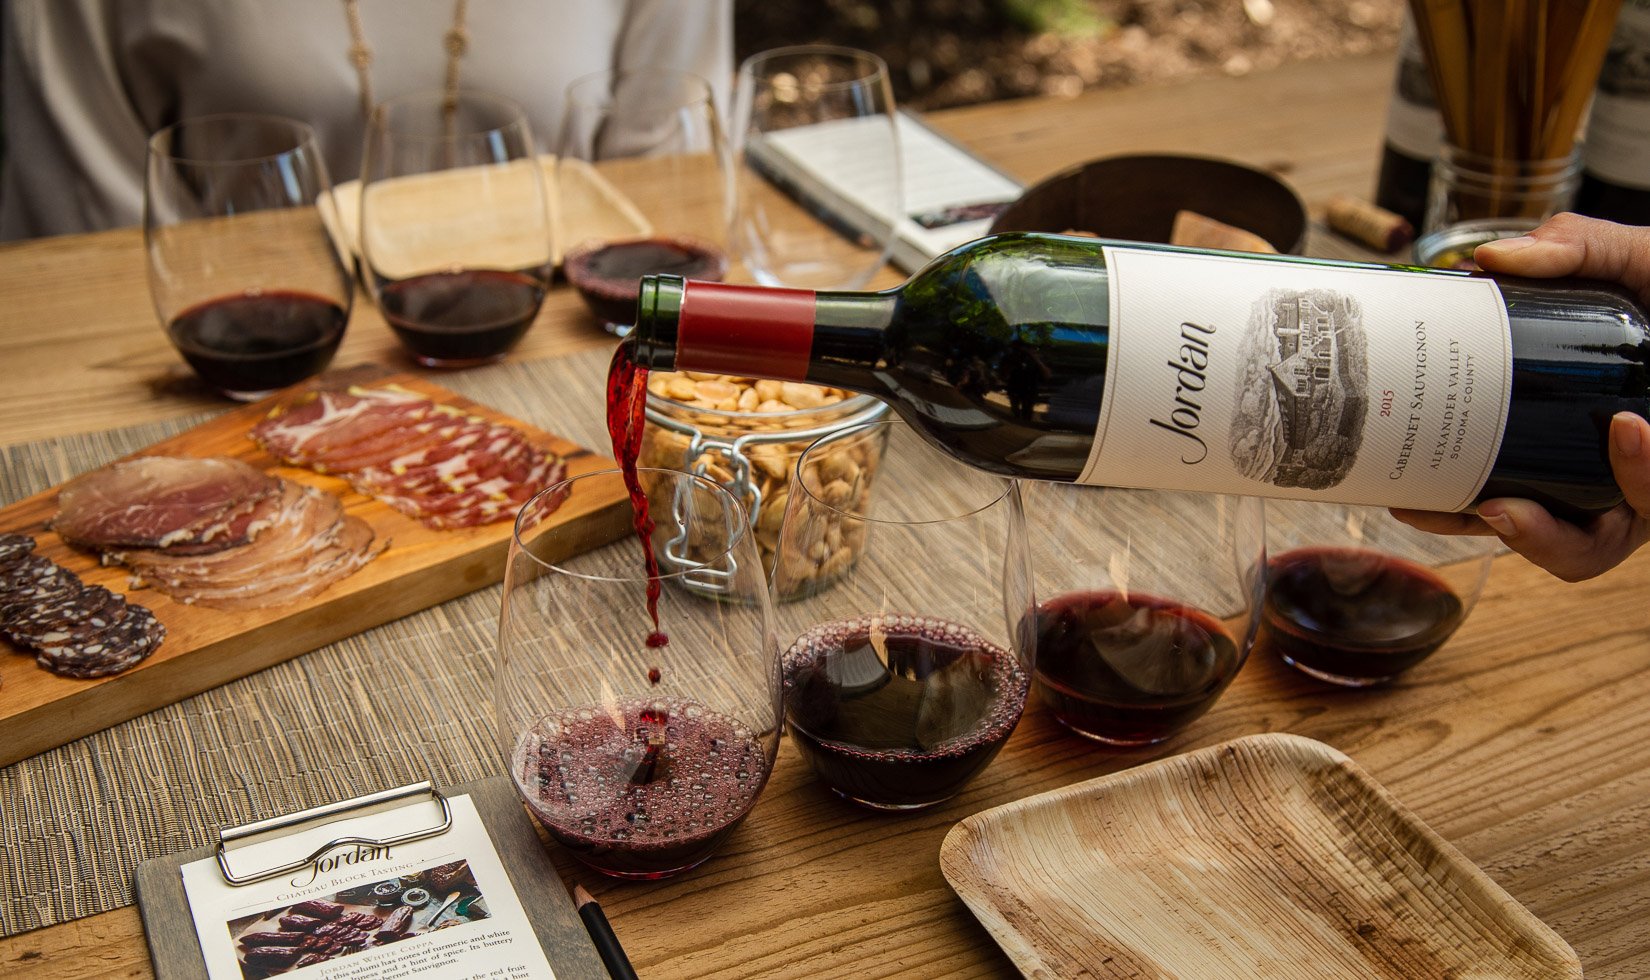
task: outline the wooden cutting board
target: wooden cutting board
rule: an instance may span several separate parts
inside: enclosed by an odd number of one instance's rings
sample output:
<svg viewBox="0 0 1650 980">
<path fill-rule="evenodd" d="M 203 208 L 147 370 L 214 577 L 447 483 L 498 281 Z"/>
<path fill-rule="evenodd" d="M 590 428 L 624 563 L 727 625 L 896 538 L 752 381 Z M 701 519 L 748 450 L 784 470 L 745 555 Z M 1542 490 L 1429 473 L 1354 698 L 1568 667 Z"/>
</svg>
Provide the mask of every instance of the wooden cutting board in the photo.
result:
<svg viewBox="0 0 1650 980">
<path fill-rule="evenodd" d="M 125 567 L 102 567 L 94 553 L 71 548 L 45 526 L 56 511 L 56 489 L 45 491 L 0 510 L 0 532 L 25 533 L 37 539 L 36 553 L 62 564 L 88 584 L 100 584 L 152 610 L 167 628 L 166 641 L 145 661 L 120 675 L 90 680 L 64 679 L 36 665 L 34 657 L 0 640 L 0 765 L 7 765 L 370 628 L 502 580 L 513 523 L 509 519 L 474 528 L 435 531 L 373 499 L 354 492 L 342 479 L 280 464 L 248 438 L 249 429 L 275 405 L 317 386 L 397 385 L 481 417 L 518 427 L 535 444 L 565 457 L 569 478 L 614 466 L 612 460 L 478 404 L 422 378 L 370 369 L 339 372 L 221 416 L 133 455 L 229 456 L 341 497 L 348 513 L 364 519 L 390 547 L 360 570 L 306 601 L 266 609 L 229 611 L 178 603 L 156 589 L 130 590 Z M 549 519 L 558 524 L 582 523 L 621 535 L 629 518 L 615 519 L 615 509 L 629 507 L 622 494 L 574 493 Z"/>
</svg>

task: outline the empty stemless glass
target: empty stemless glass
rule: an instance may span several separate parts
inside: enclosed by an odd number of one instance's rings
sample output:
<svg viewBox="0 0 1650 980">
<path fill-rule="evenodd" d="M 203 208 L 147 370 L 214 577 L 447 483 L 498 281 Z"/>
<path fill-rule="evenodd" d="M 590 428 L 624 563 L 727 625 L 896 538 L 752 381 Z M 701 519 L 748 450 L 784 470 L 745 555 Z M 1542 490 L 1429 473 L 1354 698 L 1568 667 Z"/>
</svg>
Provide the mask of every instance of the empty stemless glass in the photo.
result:
<svg viewBox="0 0 1650 980">
<path fill-rule="evenodd" d="M 363 155 L 359 225 L 364 275 L 387 322 L 420 364 L 432 367 L 461 367 L 499 360 L 522 338 L 537 314 L 550 281 L 553 257 L 544 176 L 524 114 L 513 102 L 494 95 L 464 90 L 451 100 L 443 92 L 421 93 L 388 100 L 373 109 Z"/>
<path fill-rule="evenodd" d="M 1021 503 L 1015 483 L 965 467 L 931 448 L 901 422 L 875 422 L 823 437 L 803 452 L 792 484 L 775 560 L 775 596 L 790 600 L 777 611 L 786 650 L 781 655 L 786 710 L 793 741 L 828 788 L 846 799 L 877 809 L 904 810 L 934 805 L 952 797 L 991 761 L 1017 726 L 1029 687 L 1032 649 L 1012 645 L 1002 612 L 1006 594 L 1025 594 Z"/>
<path fill-rule="evenodd" d="M 745 511 L 728 491 L 704 479 L 671 470 L 641 469 L 639 477 L 652 502 L 653 544 L 661 564 L 657 639 L 646 607 L 649 585 L 619 470 L 607 470 L 578 477 L 542 491 L 523 508 L 509 548 L 494 691 L 498 738 L 516 788 L 548 832 L 588 866 L 614 877 L 652 879 L 689 869 L 707 859 L 749 812 L 768 779 L 777 750 L 781 712 L 768 591 Z"/>
<path fill-rule="evenodd" d="M 611 333 L 623 335 L 634 321 L 640 275 L 663 272 L 701 280 L 722 280 L 728 265 L 722 230 L 729 195 L 727 145 L 709 84 L 699 76 L 677 71 L 643 69 L 603 72 L 577 79 L 568 86 L 562 133 L 558 143 L 557 186 L 562 228 L 583 228 L 589 236 L 567 243 L 564 269 L 568 280 Z"/>
<path fill-rule="evenodd" d="M 144 233 L 151 297 L 173 344 L 202 380 L 230 398 L 250 401 L 320 372 L 329 364 L 341 342 L 353 301 L 353 280 L 322 220 L 320 206 L 330 207 L 331 187 L 310 126 L 277 116 L 226 114 L 184 120 L 156 133 L 148 143 L 144 206 Z"/>
<path fill-rule="evenodd" d="M 894 224 L 903 214 L 902 168 L 889 69 L 880 57 L 861 50 L 823 45 L 806 45 L 759 52 L 741 64 L 736 85 L 733 126 L 737 177 L 732 235 L 749 275 L 759 284 L 814 289 L 861 289 L 886 263 L 893 243 Z M 825 189 L 807 170 L 828 168 L 841 191 Z"/>
<path fill-rule="evenodd" d="M 1061 723 L 1079 734 L 1111 745 L 1141 745 L 1159 742 L 1184 729 L 1211 707 L 1245 663 L 1257 633 L 1265 569 L 1263 502 L 1254 498 L 1034 483 L 1024 486 L 1037 606 L 1035 616 L 1020 623 L 1020 643 L 1035 645 L 1039 697 Z"/>
<path fill-rule="evenodd" d="M 1482 590 L 1499 543 L 1492 537 L 1431 535 L 1402 524 L 1381 507 L 1279 501 L 1269 506 L 1269 569 L 1261 640 L 1287 663 L 1314 678 L 1346 686 L 1366 686 L 1388 681 L 1426 659 L 1448 640 L 1466 618 Z"/>
</svg>

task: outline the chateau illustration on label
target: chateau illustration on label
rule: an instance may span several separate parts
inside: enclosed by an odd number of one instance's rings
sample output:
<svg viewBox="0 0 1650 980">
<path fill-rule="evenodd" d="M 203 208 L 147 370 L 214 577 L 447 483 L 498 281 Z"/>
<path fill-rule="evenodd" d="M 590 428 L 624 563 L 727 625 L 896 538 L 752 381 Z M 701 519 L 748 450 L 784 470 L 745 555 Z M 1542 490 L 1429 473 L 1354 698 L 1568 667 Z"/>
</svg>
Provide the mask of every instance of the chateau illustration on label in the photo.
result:
<svg viewBox="0 0 1650 980">
<path fill-rule="evenodd" d="M 1234 467 L 1246 477 L 1281 487 L 1323 489 L 1338 485 L 1352 469 L 1361 444 L 1368 405 L 1367 342 L 1361 308 L 1355 298 L 1332 289 L 1271 289 L 1253 304 L 1240 347 L 1241 367 L 1228 447 Z"/>
</svg>

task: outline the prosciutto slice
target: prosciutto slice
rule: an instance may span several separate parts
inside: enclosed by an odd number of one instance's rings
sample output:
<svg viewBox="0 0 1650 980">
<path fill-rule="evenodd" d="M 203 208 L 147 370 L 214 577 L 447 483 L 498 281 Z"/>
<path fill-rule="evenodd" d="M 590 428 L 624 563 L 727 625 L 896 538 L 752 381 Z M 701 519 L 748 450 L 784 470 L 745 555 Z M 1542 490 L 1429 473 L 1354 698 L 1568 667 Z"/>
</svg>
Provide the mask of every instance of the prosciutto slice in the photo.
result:
<svg viewBox="0 0 1650 980">
<path fill-rule="evenodd" d="M 315 488 L 272 476 L 237 460 L 144 457 L 85 474 L 62 489 L 54 526 L 67 541 L 100 550 L 104 563 L 128 565 L 133 585 L 156 588 L 180 602 L 232 609 L 253 609 L 285 604 L 316 595 L 364 565 L 385 549 L 365 522 L 347 515 L 339 498 Z M 28 590 L 31 603 L 66 590 L 32 572 Z M 33 559 L 29 556 L 12 563 L 19 566 Z"/>
<path fill-rule="evenodd" d="M 253 429 L 251 437 L 280 460 L 343 476 L 354 488 L 435 529 L 463 528 L 511 518 L 532 495 L 565 477 L 564 460 L 536 446 L 518 429 L 472 416 L 414 394 L 396 389 L 353 389 L 349 392 L 320 393 L 292 408 L 276 410 Z"/>
<path fill-rule="evenodd" d="M 87 548 L 196 546 L 211 550 L 245 543 L 248 526 L 236 526 L 237 519 L 252 511 L 261 499 L 279 489 L 279 480 L 239 460 L 224 458 L 140 457 L 106 466 L 73 479 L 58 492 L 58 511 L 51 525 L 64 540 Z"/>
<path fill-rule="evenodd" d="M 372 530 L 363 520 L 345 515 L 339 498 L 292 481 L 282 481 L 280 500 L 266 530 L 245 546 L 202 554 L 179 554 L 170 549 L 127 550 L 110 555 L 131 569 L 134 581 L 163 590 L 180 602 L 230 609 L 253 609 L 285 604 L 315 595 L 357 570 L 382 551 L 384 543 L 375 544 Z"/>
</svg>

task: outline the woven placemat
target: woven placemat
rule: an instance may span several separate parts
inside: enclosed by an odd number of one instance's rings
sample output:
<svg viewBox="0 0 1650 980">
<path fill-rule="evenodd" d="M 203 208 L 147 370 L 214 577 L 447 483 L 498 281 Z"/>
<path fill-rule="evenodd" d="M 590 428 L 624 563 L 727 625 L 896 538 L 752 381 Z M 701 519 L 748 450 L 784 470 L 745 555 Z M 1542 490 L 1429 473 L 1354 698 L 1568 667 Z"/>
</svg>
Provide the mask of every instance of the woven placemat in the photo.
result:
<svg viewBox="0 0 1650 980">
<path fill-rule="evenodd" d="M 132 873 L 144 859 L 201 846 L 220 828 L 425 778 L 450 786 L 502 772 L 492 716 L 491 676 L 501 591 L 493 586 L 364 633 L 0 770 L 0 934 L 10 934 L 130 905 Z M 601 402 L 608 352 L 599 350 L 571 357 L 487 368 L 440 378 L 459 393 L 601 452 L 607 447 Z M 1173 510 L 1195 502 L 1163 498 L 1090 521 L 1045 504 L 1032 506 L 1032 552 L 1045 570 L 1072 561 L 1071 532 L 1095 548 L 1120 535 L 1122 546 L 1140 552 L 1144 535 L 1159 539 L 1150 561 L 1174 565 L 1181 586 L 1196 578 L 1230 579 L 1231 569 L 1174 540 L 1207 522 L 1206 512 L 1191 521 Z M 0 502 L 14 501 L 192 426 L 209 416 L 0 449 Z M 954 593 L 958 577 L 975 576 L 980 594 L 994 589 L 998 566 L 971 555 L 927 555 L 917 566 L 884 574 L 918 593 L 938 578 Z M 1345 517 L 1334 509 L 1284 504 L 1271 515 L 1272 535 L 1324 534 Z M 950 490 L 921 473 L 884 474 L 919 491 L 904 500 L 919 511 L 890 516 L 920 519 Z M 1471 543 L 1433 538 L 1428 559 L 1440 564 L 1460 560 Z M 915 467 L 915 455 L 893 453 L 889 466 Z M 1049 549 L 1063 540 L 1058 558 Z"/>
<path fill-rule="evenodd" d="M 132 874 L 142 860 L 205 844 L 219 828 L 426 778 L 448 786 L 503 772 L 493 733 L 491 668 L 501 594 L 494 586 L 329 646 L 0 770 L 0 934 L 8 935 L 130 905 Z M 457 392 L 600 452 L 607 446 L 602 416 L 602 386 L 608 353 L 600 350 L 573 357 L 498 366 L 442 376 L 439 381 Z M 0 503 L 10 503 L 197 424 L 211 415 L 0 448 Z"/>
</svg>

